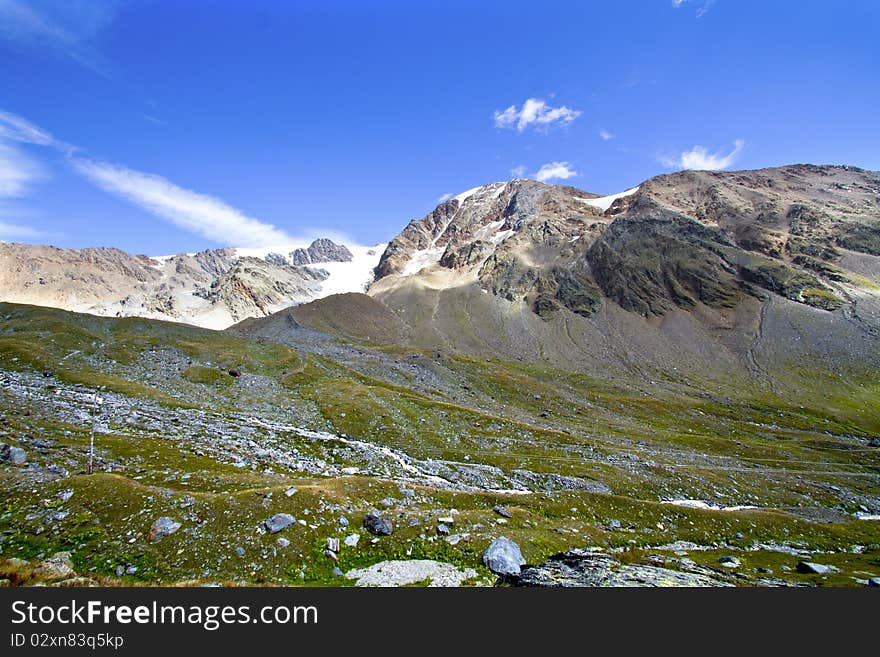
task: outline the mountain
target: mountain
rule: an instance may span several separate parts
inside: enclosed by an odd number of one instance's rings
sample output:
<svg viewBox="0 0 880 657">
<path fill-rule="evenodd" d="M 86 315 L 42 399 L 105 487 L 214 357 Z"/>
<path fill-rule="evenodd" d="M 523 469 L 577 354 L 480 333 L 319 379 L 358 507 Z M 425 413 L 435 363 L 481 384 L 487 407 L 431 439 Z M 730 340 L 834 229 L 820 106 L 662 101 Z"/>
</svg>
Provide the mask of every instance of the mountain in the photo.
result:
<svg viewBox="0 0 880 657">
<path fill-rule="evenodd" d="M 152 258 L 111 248 L 63 249 L 47 246 L 0 243 L 0 300 L 49 306 L 107 316 L 137 316 L 178 321 L 219 330 L 248 317 L 264 316 L 288 306 L 340 292 L 365 290 L 384 245 L 371 248 L 339 245 L 328 239 L 317 239 L 308 246 L 270 249 L 241 249 L 229 248 Z"/>
<path fill-rule="evenodd" d="M 446 201 L 424 218 L 413 221 L 386 247 L 368 294 L 392 310 L 407 324 L 409 345 L 542 363 L 606 377 L 646 372 L 677 378 L 696 376 L 730 381 L 759 380 L 789 385 L 808 371 L 870 370 L 880 364 L 880 174 L 851 167 L 798 165 L 753 171 L 721 172 L 688 171 L 655 177 L 618 195 L 599 196 L 571 188 L 522 179 L 479 187 Z"/>
<path fill-rule="evenodd" d="M 180 315 L 185 300 L 209 313 L 254 315 L 222 331 L 136 317 L 104 317 L 0 301 L 0 579 L 17 584 L 316 584 L 390 583 L 403 568 L 419 584 L 435 575 L 479 585 L 593 586 L 608 585 L 862 586 L 880 575 L 880 376 L 880 174 L 853 168 L 798 165 L 758 171 L 678 173 L 654 178 L 620 194 L 604 195 L 519 179 L 469 190 L 408 225 L 381 253 L 319 242 L 297 249 L 225 250 L 153 259 L 112 250 L 4 246 L 3 287 L 115 315 L 121 298 L 138 313 L 166 292 L 171 305 L 151 312 Z M 483 556 L 503 537 L 517 544 L 527 564 L 516 578 L 497 578 Z M 278 298 L 285 304 L 301 290 L 322 297 L 262 316 Z"/>
</svg>

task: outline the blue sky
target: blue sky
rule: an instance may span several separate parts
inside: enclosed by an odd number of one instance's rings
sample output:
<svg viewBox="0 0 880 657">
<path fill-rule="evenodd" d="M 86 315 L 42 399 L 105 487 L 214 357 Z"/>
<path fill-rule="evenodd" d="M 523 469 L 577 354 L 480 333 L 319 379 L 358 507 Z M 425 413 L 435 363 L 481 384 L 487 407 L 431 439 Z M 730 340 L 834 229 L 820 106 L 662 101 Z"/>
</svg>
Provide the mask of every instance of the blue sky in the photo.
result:
<svg viewBox="0 0 880 657">
<path fill-rule="evenodd" d="M 880 170 L 880 74 L 880 1 L 637 0 L 554 2 L 433 2 L 251 2 L 176 0 L 0 0 L 0 239 L 73 247 L 114 246 L 138 253 L 160 254 L 226 245 L 257 245 L 330 233 L 367 245 L 391 239 L 409 220 L 425 215 L 444 197 L 484 183 L 516 177 L 537 177 L 599 193 L 620 192 L 651 176 L 683 168 L 755 168 L 799 162 L 840 163 Z"/>
</svg>

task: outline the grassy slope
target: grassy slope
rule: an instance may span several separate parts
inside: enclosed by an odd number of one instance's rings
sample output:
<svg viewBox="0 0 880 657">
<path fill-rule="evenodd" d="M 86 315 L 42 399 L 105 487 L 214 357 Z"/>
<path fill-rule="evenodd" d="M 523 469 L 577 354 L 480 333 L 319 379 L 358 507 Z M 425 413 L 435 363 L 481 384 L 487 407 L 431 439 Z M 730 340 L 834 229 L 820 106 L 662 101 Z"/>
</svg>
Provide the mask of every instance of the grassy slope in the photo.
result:
<svg viewBox="0 0 880 657">
<path fill-rule="evenodd" d="M 298 424 L 400 448 L 417 457 L 455 460 L 583 477 L 606 483 L 614 495 L 571 491 L 523 496 L 452 492 L 420 487 L 416 498 L 391 511 L 398 531 L 373 545 L 359 526 L 366 511 L 387 496 L 402 500 L 397 483 L 373 477 L 328 478 L 241 469 L 193 451 L 188 442 L 151 434 L 101 435 L 101 458 L 113 472 L 83 475 L 88 427 L 63 422 L 0 389 L 1 441 L 25 445 L 31 461 L 44 466 L 65 455 L 71 476 L 35 486 L 32 470 L 0 465 L 1 555 L 32 559 L 62 549 L 72 549 L 78 571 L 110 578 L 118 564 L 139 566 L 131 581 L 205 580 L 268 583 L 342 583 L 323 554 L 324 539 L 356 531 L 363 535 L 357 548 L 343 548 L 339 566 L 344 570 L 398 555 L 437 558 L 483 570 L 478 555 L 492 537 L 503 533 L 519 541 L 530 563 L 566 548 L 589 545 L 633 548 L 627 558 L 638 558 L 638 547 L 680 541 L 750 545 L 753 541 L 799 543 L 824 551 L 850 551 L 852 545 L 869 545 L 863 553 L 816 557 L 842 566 L 843 574 L 821 581 L 815 576 L 786 575 L 792 579 L 844 585 L 869 572 L 880 576 L 877 523 L 854 520 L 835 524 L 811 522 L 776 511 L 717 512 L 658 504 L 659 498 L 697 498 L 797 510 L 804 506 L 824 506 L 850 512 L 878 497 L 879 451 L 849 439 L 877 435 L 880 394 L 875 382 L 850 380 L 848 391 L 806 391 L 817 403 L 796 404 L 745 389 L 738 399 L 718 399 L 678 385 L 659 386 L 654 396 L 577 374 L 513 363 L 384 348 L 378 354 L 417 361 L 439 373 L 439 385 L 402 386 L 330 359 L 279 345 L 159 322 L 102 319 L 47 309 L 0 304 L 0 369 L 14 371 L 53 370 L 58 381 L 117 392 L 170 407 L 199 408 L 223 413 L 253 408 L 294 414 Z M 254 531 L 263 519 L 282 510 L 308 522 L 284 532 L 292 545 L 280 550 L 274 538 Z M 454 528 L 471 536 L 454 547 L 433 537 L 437 517 L 452 506 L 461 512 Z M 155 545 L 143 539 L 153 519 L 164 514 L 186 518 L 183 530 Z M 798 558 L 764 550 L 748 553 L 746 572 L 795 564 Z M 181 360 L 179 375 L 151 376 L 144 363 L 168 351 Z M 257 394 L 222 372 L 235 366 L 264 383 Z M 514 516 L 507 525 L 497 525 L 492 505 L 510 505 Z M 53 451 L 41 455 L 30 446 L 35 435 L 54 441 Z M 63 507 L 69 514 L 62 521 L 45 523 L 50 510 Z M 75 494 L 63 505 L 54 493 L 70 487 Z M 692 558 L 710 563 L 715 552 L 692 552 Z M 353 528 L 343 532 L 335 519 L 343 514 Z M 282 492 L 292 485 L 300 492 L 288 498 Z M 619 520 L 623 529 L 610 529 L 611 520 Z"/>
</svg>

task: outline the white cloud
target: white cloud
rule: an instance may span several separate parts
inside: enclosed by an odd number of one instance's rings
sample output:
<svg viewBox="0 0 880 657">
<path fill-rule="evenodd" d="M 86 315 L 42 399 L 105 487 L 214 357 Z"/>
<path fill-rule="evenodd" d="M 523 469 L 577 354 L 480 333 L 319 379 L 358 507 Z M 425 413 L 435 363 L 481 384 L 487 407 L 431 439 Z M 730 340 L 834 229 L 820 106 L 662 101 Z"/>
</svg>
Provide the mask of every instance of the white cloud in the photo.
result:
<svg viewBox="0 0 880 657">
<path fill-rule="evenodd" d="M 555 125 L 566 125 L 572 122 L 581 115 L 581 111 L 571 109 L 565 106 L 552 107 L 541 99 L 528 98 L 519 109 L 514 104 L 503 110 L 496 110 L 493 115 L 495 127 L 505 129 L 515 129 L 520 133 L 530 126 L 534 126 L 538 129 L 545 129 Z"/>
<path fill-rule="evenodd" d="M 560 161 L 543 164 L 540 168 L 534 175 L 535 180 L 543 182 L 556 179 L 563 180 L 571 178 L 579 175 L 572 167 L 570 162 Z"/>
<path fill-rule="evenodd" d="M 446 201 L 452 197 L 452 193 L 445 193 L 437 199 L 437 203 L 442 203 Z"/>
<path fill-rule="evenodd" d="M 511 169 L 510 172 L 511 177 L 515 179 L 524 178 L 526 174 L 526 168 L 524 165 L 520 165 Z"/>
<path fill-rule="evenodd" d="M 9 223 L 0 221 L 0 239 L 10 238 L 15 239 L 21 239 L 38 238 L 46 236 L 46 233 L 27 226 Z"/>
<path fill-rule="evenodd" d="M 605 130 L 600 130 L 598 134 L 603 141 L 607 141 L 612 139 L 616 136 L 615 135 Z"/>
<path fill-rule="evenodd" d="M 21 197 L 26 195 L 34 183 L 45 178 L 46 174 L 42 165 L 18 149 L 0 141 L 0 198 L 7 197 Z"/>
<path fill-rule="evenodd" d="M 706 14 L 711 9 L 714 4 L 715 0 L 672 0 L 672 6 L 676 9 L 678 9 L 689 3 L 699 2 L 699 5 L 695 12 L 696 17 L 700 18 Z"/>
<path fill-rule="evenodd" d="M 245 247 L 258 247 L 293 243 L 293 239 L 282 230 L 245 215 L 239 210 L 216 198 L 179 187 L 163 177 L 130 169 L 120 165 L 81 158 L 70 158 L 75 170 L 102 189 L 127 200 L 155 215 L 167 220 L 184 229 L 221 244 Z"/>
<path fill-rule="evenodd" d="M 4 139 L 26 143 L 41 145 L 52 145 L 55 140 L 51 135 L 25 119 L 12 113 L 0 111 L 0 139 Z"/>
<path fill-rule="evenodd" d="M 67 2 L 44 3 L 38 9 L 34 3 L 27 4 L 18 0 L 0 0 L 0 39 L 15 46 L 28 48 L 51 49 L 64 54 L 83 66 L 106 77 L 106 66 L 100 56 L 90 44 L 96 35 L 114 20 L 120 4 L 117 0 L 90 0 L 86 2 Z"/>
<path fill-rule="evenodd" d="M 734 148 L 727 155 L 720 152 L 711 153 L 703 146 L 697 145 L 688 151 L 682 152 L 677 159 L 665 157 L 660 158 L 661 163 L 670 168 L 675 168 L 699 170 L 723 170 L 734 164 L 745 145 L 744 139 L 737 139 L 734 143 Z"/>
</svg>

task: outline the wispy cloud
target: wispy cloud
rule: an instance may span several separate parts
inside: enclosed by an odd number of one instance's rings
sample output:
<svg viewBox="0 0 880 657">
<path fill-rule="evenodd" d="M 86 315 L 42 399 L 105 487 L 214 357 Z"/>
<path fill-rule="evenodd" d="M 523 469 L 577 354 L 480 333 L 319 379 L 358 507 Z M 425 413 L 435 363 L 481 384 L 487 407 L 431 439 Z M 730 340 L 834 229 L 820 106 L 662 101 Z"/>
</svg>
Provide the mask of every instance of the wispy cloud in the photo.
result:
<svg viewBox="0 0 880 657">
<path fill-rule="evenodd" d="M 48 49 L 63 54 L 85 67 L 104 76 L 108 76 L 106 64 L 91 43 L 94 36 L 112 22 L 118 10 L 119 2 L 115 0 L 90 0 L 86 2 L 67 1 L 43 3 L 37 8 L 34 3 L 25 3 L 18 0 L 0 0 L 0 39 L 14 46 L 31 48 Z"/>
<path fill-rule="evenodd" d="M 682 152 L 678 158 L 660 157 L 660 163 L 669 168 L 675 168 L 699 170 L 720 170 L 728 168 L 733 165 L 739 156 L 745 145 L 745 140 L 737 139 L 734 143 L 734 148 L 728 153 L 719 152 L 711 153 L 704 147 L 698 144 L 688 151 Z"/>
<path fill-rule="evenodd" d="M 695 15 L 698 19 L 702 17 L 711 9 L 715 2 L 715 0 L 672 0 L 672 5 L 674 9 L 679 9 L 688 4 L 696 5 Z"/>
<path fill-rule="evenodd" d="M 515 167 L 510 170 L 510 174 L 512 178 L 516 179 L 520 178 L 524 178 L 526 175 L 526 168 L 524 165 L 520 165 Z"/>
<path fill-rule="evenodd" d="M 512 105 L 503 110 L 496 110 L 493 114 L 495 127 L 503 129 L 515 129 L 519 132 L 522 132 L 531 126 L 539 130 L 545 130 L 550 127 L 570 124 L 583 113 L 565 106 L 555 107 L 549 105 L 542 99 L 529 98 L 519 107 Z"/>
<path fill-rule="evenodd" d="M 146 113 L 142 113 L 143 118 L 152 123 L 159 125 L 167 125 L 167 121 L 156 117 Z"/>
<path fill-rule="evenodd" d="M 605 130 L 600 130 L 598 134 L 603 141 L 607 141 L 612 139 L 616 136 L 615 135 Z"/>
<path fill-rule="evenodd" d="M 0 141 L 0 198 L 19 198 L 28 194 L 33 184 L 47 177 L 45 169 L 40 163 L 19 149 Z"/>
<path fill-rule="evenodd" d="M 572 167 L 571 163 L 564 161 L 557 161 L 544 164 L 540 168 L 534 175 L 534 178 L 539 181 L 544 182 L 551 180 L 565 180 L 579 175 Z"/>
<path fill-rule="evenodd" d="M 452 193 L 445 193 L 437 199 L 437 203 L 442 203 L 448 200 L 452 197 Z"/>
<path fill-rule="evenodd" d="M 75 157 L 70 160 L 75 170 L 103 190 L 120 197 L 186 230 L 200 235 L 212 241 L 229 245 L 248 247 L 287 244 L 295 241 L 282 230 L 248 216 L 218 198 L 185 189 L 158 175 L 138 171 L 116 164 Z"/>
<path fill-rule="evenodd" d="M 125 199 L 152 214 L 217 243 L 247 247 L 286 244 L 296 242 L 285 231 L 246 215 L 218 198 L 185 189 L 158 175 L 137 171 L 118 164 L 93 160 L 76 155 L 78 148 L 58 139 L 21 116 L 0 110 L 0 196 L 22 196 L 32 183 L 44 176 L 42 166 L 9 143 L 14 142 L 50 147 L 65 154 L 66 160 L 78 174 L 101 189 Z M 19 225 L 18 230 L 27 230 Z"/>
<path fill-rule="evenodd" d="M 49 234 L 39 230 L 28 226 L 0 221 L 0 239 L 35 239 L 45 237 Z"/>
</svg>

